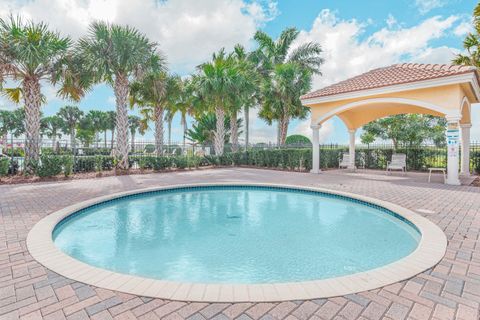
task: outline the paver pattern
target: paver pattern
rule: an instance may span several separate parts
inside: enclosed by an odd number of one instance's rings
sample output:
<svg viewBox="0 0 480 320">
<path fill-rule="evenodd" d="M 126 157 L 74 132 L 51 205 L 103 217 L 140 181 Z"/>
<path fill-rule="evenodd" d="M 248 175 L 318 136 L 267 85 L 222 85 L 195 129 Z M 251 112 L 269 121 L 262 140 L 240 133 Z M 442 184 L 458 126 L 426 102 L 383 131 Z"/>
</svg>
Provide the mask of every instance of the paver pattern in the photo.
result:
<svg viewBox="0 0 480 320">
<path fill-rule="evenodd" d="M 480 188 L 426 183 L 426 178 L 411 174 L 410 177 L 386 176 L 368 172 L 348 173 L 335 171 L 325 172 L 320 175 L 253 169 L 226 169 L 113 177 L 61 182 L 0 186 L 0 319 L 216 319 L 442 319 L 479 319 L 480 289 Z M 37 221 L 52 212 L 77 202 L 102 195 L 141 188 L 171 184 L 205 182 L 210 181 L 223 182 L 268 182 L 320 187 L 361 194 L 402 205 L 428 218 L 443 229 L 449 241 L 446 255 L 437 266 L 408 280 L 375 290 L 335 298 L 275 303 L 194 303 L 146 298 L 89 286 L 60 276 L 42 266 L 29 255 L 25 242 L 28 232 Z"/>
</svg>

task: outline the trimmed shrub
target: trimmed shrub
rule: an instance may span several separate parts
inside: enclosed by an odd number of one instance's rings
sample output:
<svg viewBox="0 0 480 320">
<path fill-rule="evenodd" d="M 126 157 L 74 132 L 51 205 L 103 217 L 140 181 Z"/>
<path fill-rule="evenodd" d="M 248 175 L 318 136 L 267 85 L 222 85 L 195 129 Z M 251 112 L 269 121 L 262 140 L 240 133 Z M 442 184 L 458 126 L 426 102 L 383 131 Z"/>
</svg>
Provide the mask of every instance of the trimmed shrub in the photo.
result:
<svg viewBox="0 0 480 320">
<path fill-rule="evenodd" d="M 1 157 L 0 160 L 0 176 L 5 176 L 9 173 L 10 163 L 10 159 L 5 157 Z"/>
<path fill-rule="evenodd" d="M 297 134 L 295 135 L 293 135 L 287 136 L 285 143 L 287 145 L 292 145 L 307 146 L 311 146 L 312 144 L 310 140 L 310 139 L 305 136 Z"/>
<path fill-rule="evenodd" d="M 58 175 L 62 172 L 63 166 L 63 160 L 61 156 L 43 155 L 45 156 L 41 156 L 37 166 L 36 167 L 36 174 L 40 177 L 50 177 Z"/>
<path fill-rule="evenodd" d="M 474 173 L 480 174 L 480 151 L 474 151 L 476 152 L 471 152 L 471 161 Z"/>
<path fill-rule="evenodd" d="M 153 161 L 152 166 L 152 167 L 155 171 L 164 170 L 170 168 L 172 165 L 172 159 L 168 157 L 151 157 L 152 161 Z"/>
<path fill-rule="evenodd" d="M 188 161 L 187 157 L 183 156 L 176 156 L 178 157 L 173 157 L 173 162 L 176 168 L 181 169 L 185 169 L 188 165 Z"/>
</svg>

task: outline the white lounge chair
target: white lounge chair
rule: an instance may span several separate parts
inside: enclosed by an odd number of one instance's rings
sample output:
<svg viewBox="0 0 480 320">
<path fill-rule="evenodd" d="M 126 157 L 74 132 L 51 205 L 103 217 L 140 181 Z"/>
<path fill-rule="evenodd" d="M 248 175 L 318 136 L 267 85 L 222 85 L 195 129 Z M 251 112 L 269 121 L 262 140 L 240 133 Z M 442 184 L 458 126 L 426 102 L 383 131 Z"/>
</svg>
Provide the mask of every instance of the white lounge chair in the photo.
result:
<svg viewBox="0 0 480 320">
<path fill-rule="evenodd" d="M 339 168 L 348 168 L 350 164 L 350 157 L 349 153 L 343 153 L 342 156 L 342 158 L 339 163 Z"/>
<path fill-rule="evenodd" d="M 398 153 L 400 154 L 392 154 L 392 158 L 390 162 L 388 160 L 386 170 L 387 174 L 393 170 L 401 170 L 406 176 L 406 154 L 402 154 Z"/>
</svg>

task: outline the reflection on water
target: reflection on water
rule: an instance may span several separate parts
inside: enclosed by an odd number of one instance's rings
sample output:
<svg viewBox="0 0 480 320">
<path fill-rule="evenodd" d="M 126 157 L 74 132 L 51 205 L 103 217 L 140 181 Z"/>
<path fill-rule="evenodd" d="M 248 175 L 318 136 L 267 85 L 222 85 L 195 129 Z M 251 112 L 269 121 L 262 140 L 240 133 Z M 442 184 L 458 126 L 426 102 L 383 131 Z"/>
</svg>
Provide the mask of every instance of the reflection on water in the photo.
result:
<svg viewBox="0 0 480 320">
<path fill-rule="evenodd" d="M 66 253 L 89 264 L 119 272 L 134 274 L 154 278 L 198 282 L 258 283 L 296 281 L 326 278 L 371 269 L 388 263 L 407 255 L 417 247 L 418 234 L 408 225 L 379 210 L 361 204 L 319 195 L 278 190 L 232 188 L 227 190 L 211 189 L 182 191 L 141 196 L 101 205 L 88 210 L 58 227 L 54 233 L 56 245 Z"/>
</svg>

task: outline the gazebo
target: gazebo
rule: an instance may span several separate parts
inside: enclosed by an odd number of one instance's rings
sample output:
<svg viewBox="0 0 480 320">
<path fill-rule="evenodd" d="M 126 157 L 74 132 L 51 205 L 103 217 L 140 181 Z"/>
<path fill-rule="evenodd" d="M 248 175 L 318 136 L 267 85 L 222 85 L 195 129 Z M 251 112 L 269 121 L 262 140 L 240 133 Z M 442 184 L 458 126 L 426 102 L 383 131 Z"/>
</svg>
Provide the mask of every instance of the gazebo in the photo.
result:
<svg viewBox="0 0 480 320">
<path fill-rule="evenodd" d="M 461 174 L 469 176 L 470 148 L 471 104 L 479 102 L 480 98 L 479 75 L 475 67 L 432 64 L 424 64 L 404 63 L 376 69 L 307 94 L 301 97 L 302 103 L 311 109 L 311 128 L 313 132 L 313 173 L 320 173 L 319 162 L 320 157 L 319 144 L 319 130 L 323 122 L 337 115 L 345 124 L 349 131 L 349 145 L 350 161 L 349 168 L 353 169 L 355 165 L 355 134 L 357 129 L 374 120 L 391 115 L 402 114 L 426 114 L 445 117 L 448 124 L 446 135 L 448 151 L 446 184 L 459 185 L 459 161 Z M 461 149 L 461 161 L 457 158 Z M 461 135 L 461 148 L 459 148 L 460 137 Z"/>
</svg>

